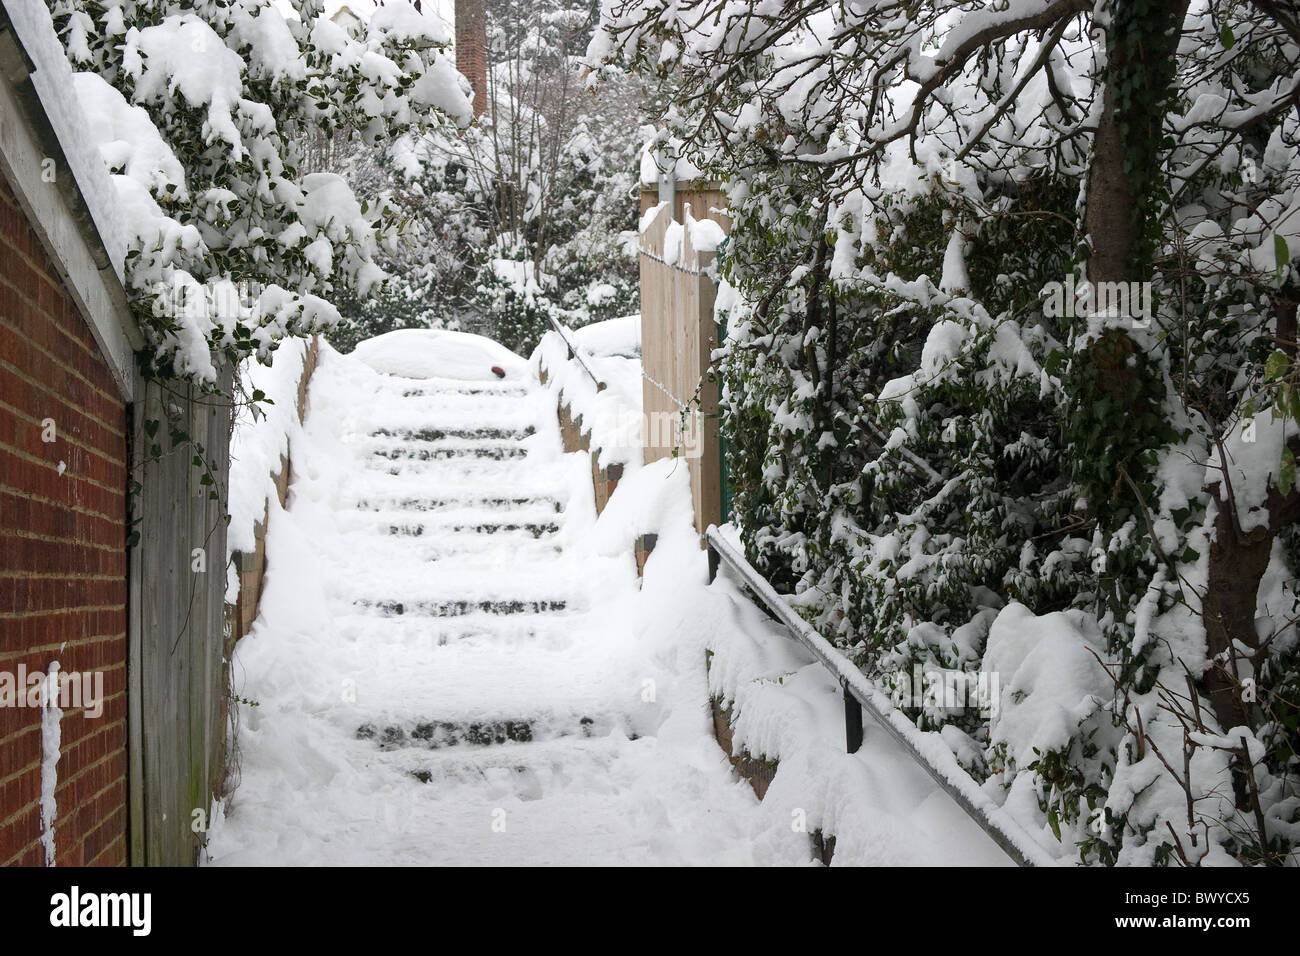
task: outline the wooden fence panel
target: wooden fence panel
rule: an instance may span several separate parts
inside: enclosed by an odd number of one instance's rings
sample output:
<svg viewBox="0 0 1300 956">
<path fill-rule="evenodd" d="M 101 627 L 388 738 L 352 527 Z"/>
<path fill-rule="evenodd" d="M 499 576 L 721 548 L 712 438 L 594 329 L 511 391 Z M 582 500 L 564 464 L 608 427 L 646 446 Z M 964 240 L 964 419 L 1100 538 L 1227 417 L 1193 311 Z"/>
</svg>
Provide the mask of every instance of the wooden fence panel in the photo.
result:
<svg viewBox="0 0 1300 956">
<path fill-rule="evenodd" d="M 707 377 L 713 349 L 717 347 L 717 327 L 712 314 L 717 286 L 705 272 L 715 259 L 714 252 L 694 249 L 690 230 L 674 223 L 671 207 L 664 203 L 640 235 L 640 257 L 644 428 L 644 461 L 649 462 L 671 456 L 685 457 L 690 474 L 696 526 L 701 535 L 710 524 L 721 523 L 721 472 L 717 385 Z M 721 193 L 700 200 L 714 208 L 722 205 Z M 685 204 L 681 212 L 683 221 L 693 214 L 694 205 Z M 677 240 L 668 249 L 670 229 Z"/>
<path fill-rule="evenodd" d="M 225 568 L 225 483 L 229 470 L 230 409 L 186 387 L 173 385 L 174 393 L 153 384 L 143 386 L 134 411 L 135 477 L 141 488 L 135 506 L 139 539 L 132 554 L 134 604 L 131 617 L 132 771 L 132 863 L 152 865 L 191 865 L 197 861 L 202 834 L 193 831 L 194 811 L 200 809 L 206 822 L 213 794 L 221 783 L 225 728 L 222 719 Z M 195 466 L 196 447 L 184 441 L 172 448 L 171 428 L 180 429 L 202 446 L 206 467 Z M 223 390 L 228 391 L 232 376 L 228 368 L 222 375 Z M 161 446 L 161 455 L 150 454 L 153 445 Z M 204 474 L 212 474 L 213 484 L 204 484 Z"/>
</svg>

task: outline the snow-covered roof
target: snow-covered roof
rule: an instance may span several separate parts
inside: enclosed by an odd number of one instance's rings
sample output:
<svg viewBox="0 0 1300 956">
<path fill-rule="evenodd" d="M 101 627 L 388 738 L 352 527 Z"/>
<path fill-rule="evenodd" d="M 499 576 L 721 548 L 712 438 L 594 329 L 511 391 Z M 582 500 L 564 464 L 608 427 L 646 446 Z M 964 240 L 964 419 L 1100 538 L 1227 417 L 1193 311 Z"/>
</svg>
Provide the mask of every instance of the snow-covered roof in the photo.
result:
<svg viewBox="0 0 1300 956">
<path fill-rule="evenodd" d="M 74 93 L 72 68 L 55 33 L 48 9 L 40 0 L 0 0 L 3 17 L 0 21 L 0 31 L 11 30 L 32 68 L 29 79 L 42 115 L 29 116 L 29 122 L 48 124 L 46 139 L 62 153 L 62 164 L 55 155 L 57 173 L 69 172 L 74 195 L 69 197 L 80 201 L 88 214 L 94 233 L 119 281 L 123 281 L 126 249 L 126 238 L 113 211 L 115 193 L 106 167 L 95 145 L 85 136 L 86 120 Z"/>
<path fill-rule="evenodd" d="M 134 352 L 144 345 L 144 335 L 132 316 L 125 290 L 126 237 L 109 172 L 97 148 L 88 137 L 88 120 L 74 94 L 74 74 L 57 35 L 48 9 L 41 0 L 0 0 L 0 118 L 0 166 L 63 280 L 66 290 L 85 318 L 123 398 L 134 401 L 136 381 Z"/>
</svg>

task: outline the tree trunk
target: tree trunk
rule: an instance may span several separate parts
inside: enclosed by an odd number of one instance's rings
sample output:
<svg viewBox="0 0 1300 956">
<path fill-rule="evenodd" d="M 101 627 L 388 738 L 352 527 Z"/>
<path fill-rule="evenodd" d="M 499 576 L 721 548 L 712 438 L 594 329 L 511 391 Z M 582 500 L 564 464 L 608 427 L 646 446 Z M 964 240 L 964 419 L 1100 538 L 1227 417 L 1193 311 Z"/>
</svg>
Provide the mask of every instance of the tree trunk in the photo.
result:
<svg viewBox="0 0 1300 956">
<path fill-rule="evenodd" d="M 1247 532 L 1242 530 L 1226 482 L 1213 482 L 1207 489 L 1218 502 L 1209 557 L 1207 590 L 1202 602 L 1202 613 L 1211 665 L 1201 682 L 1223 731 L 1236 726 L 1254 727 L 1250 708 L 1245 701 L 1233 657 L 1239 652 L 1251 657 L 1260 645 L 1255 626 L 1258 589 L 1269 562 L 1275 537 L 1288 525 L 1300 519 L 1300 490 L 1294 489 L 1284 497 L 1275 485 L 1268 489 L 1266 523 Z M 1300 459 L 1300 440 L 1289 443 L 1293 454 Z M 1292 302 L 1288 322 L 1294 328 L 1296 313 Z"/>
<path fill-rule="evenodd" d="M 1092 245 L 1087 266 L 1088 278 L 1093 283 L 1105 281 L 1124 281 L 1128 279 L 1128 266 L 1134 243 L 1135 226 L 1132 213 L 1135 202 L 1130 180 L 1124 173 L 1125 146 L 1115 119 L 1115 107 L 1111 86 L 1108 82 L 1103 94 L 1103 110 L 1094 139 L 1093 158 L 1089 173 L 1085 220 L 1086 231 Z"/>
<path fill-rule="evenodd" d="M 1150 277 L 1132 274 L 1134 252 L 1145 224 L 1136 213 L 1149 208 L 1140 185 L 1156 181 L 1162 171 L 1155 165 L 1146 170 L 1125 169 L 1125 161 L 1131 146 L 1143 146 L 1160 141 L 1165 111 L 1157 109 L 1122 108 L 1120 89 L 1127 89 L 1127 104 L 1155 104 L 1164 102 L 1173 78 L 1173 60 L 1190 0 L 1167 0 L 1167 8 L 1147 26 L 1138 40 L 1140 54 L 1135 62 L 1131 55 L 1133 37 L 1117 35 L 1128 28 L 1128 12 L 1156 5 L 1160 0 L 1119 0 L 1112 6 L 1112 26 L 1106 38 L 1108 65 L 1101 112 L 1093 146 L 1093 158 L 1088 177 L 1085 226 L 1091 245 L 1087 276 L 1091 282 L 1142 280 Z"/>
</svg>

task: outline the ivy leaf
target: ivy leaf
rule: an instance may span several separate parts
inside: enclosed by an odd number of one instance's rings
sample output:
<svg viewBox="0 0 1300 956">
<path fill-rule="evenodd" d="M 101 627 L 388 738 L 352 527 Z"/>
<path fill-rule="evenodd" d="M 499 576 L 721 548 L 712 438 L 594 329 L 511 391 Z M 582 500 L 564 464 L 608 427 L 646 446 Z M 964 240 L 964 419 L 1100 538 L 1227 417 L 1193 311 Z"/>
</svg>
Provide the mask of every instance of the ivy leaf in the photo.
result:
<svg viewBox="0 0 1300 956">
<path fill-rule="evenodd" d="M 1220 32 L 1220 40 L 1225 50 L 1231 49 L 1235 43 L 1235 36 L 1229 25 L 1224 24 Z"/>
<path fill-rule="evenodd" d="M 1278 477 L 1278 489 L 1283 496 L 1289 495 L 1295 486 L 1296 478 L 1296 462 L 1290 447 L 1283 447 L 1281 466 Z"/>
<path fill-rule="evenodd" d="M 1290 262 L 1290 256 L 1288 246 L 1284 237 L 1279 234 L 1275 234 L 1274 238 L 1275 254 L 1275 259 L 1277 264 L 1279 281 L 1281 280 Z"/>
<path fill-rule="evenodd" d="M 1275 350 L 1269 355 L 1265 365 L 1265 376 L 1268 381 L 1278 380 L 1285 375 L 1289 364 L 1288 358 L 1285 352 L 1281 350 Z"/>
</svg>

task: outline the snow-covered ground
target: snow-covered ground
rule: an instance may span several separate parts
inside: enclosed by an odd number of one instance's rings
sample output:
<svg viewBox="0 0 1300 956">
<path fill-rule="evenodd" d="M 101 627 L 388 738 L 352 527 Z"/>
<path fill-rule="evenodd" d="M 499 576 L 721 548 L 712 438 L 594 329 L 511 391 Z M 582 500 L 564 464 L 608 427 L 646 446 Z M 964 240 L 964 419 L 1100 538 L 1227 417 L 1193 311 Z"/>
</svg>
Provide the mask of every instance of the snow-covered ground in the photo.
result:
<svg viewBox="0 0 1300 956">
<path fill-rule="evenodd" d="M 862 752 L 845 755 L 835 686 L 728 581 L 707 587 L 705 564 L 691 521 L 686 468 L 664 460 L 629 474 L 599 519 L 593 509 L 588 455 L 562 454 L 551 393 L 515 364 L 506 377 L 414 379 L 382 374 L 383 347 L 366 348 L 364 360 L 325 348 L 310 390 L 310 414 L 292 451 L 294 480 L 287 512 L 271 497 L 266 588 L 257 622 L 235 652 L 235 693 L 258 704 L 237 704 L 239 784 L 209 833 L 208 852 L 212 864 L 521 864 L 801 865 L 813 862 L 809 833 L 823 824 L 837 835 L 835 864 L 1006 863 L 1006 859 L 922 774 L 869 728 Z M 755 751 L 782 761 L 764 802 L 734 774 L 712 736 L 709 681 L 736 707 L 738 735 Z M 630 542 L 641 531 L 659 534 L 639 587 Z M 716 651 L 711 678 L 704 669 L 706 646 Z"/>
</svg>

